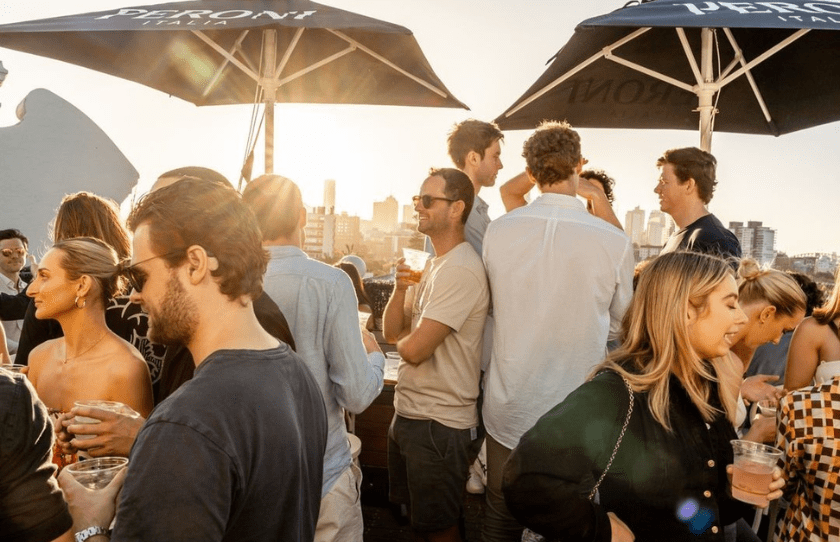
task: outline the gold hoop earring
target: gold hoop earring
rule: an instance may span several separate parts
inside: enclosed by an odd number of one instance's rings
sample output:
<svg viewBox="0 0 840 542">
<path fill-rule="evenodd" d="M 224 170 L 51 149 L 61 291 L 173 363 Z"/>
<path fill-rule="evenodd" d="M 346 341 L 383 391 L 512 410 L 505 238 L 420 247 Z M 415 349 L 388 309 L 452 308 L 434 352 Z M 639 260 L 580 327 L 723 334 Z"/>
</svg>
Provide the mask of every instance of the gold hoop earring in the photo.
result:
<svg viewBox="0 0 840 542">
<path fill-rule="evenodd" d="M 77 295 L 74 301 L 74 306 L 79 309 L 84 309 L 86 306 L 86 299 L 81 297 L 82 301 L 82 305 L 80 307 L 78 304 L 80 297 L 78 296 Z"/>
</svg>

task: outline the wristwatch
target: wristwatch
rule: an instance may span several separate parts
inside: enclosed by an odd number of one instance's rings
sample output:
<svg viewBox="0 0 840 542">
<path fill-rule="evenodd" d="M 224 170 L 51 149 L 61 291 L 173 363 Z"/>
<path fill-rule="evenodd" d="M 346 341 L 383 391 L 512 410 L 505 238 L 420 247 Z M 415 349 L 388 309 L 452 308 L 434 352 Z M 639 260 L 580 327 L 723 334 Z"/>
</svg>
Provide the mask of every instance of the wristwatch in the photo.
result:
<svg viewBox="0 0 840 542">
<path fill-rule="evenodd" d="M 89 538 L 96 535 L 104 535 L 110 537 L 111 533 L 111 530 L 103 527 L 96 526 L 92 526 L 85 529 L 81 531 L 75 533 L 75 542 L 85 542 Z"/>
</svg>

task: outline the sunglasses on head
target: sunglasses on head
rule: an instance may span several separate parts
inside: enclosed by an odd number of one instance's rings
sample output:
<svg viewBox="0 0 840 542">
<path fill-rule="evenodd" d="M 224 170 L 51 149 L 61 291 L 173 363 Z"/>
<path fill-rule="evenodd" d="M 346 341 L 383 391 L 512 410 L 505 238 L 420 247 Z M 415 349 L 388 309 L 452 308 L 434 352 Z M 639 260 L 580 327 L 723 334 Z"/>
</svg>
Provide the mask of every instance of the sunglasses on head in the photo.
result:
<svg viewBox="0 0 840 542">
<path fill-rule="evenodd" d="M 442 200 L 442 201 L 453 202 L 457 200 L 443 197 L 437 197 L 428 195 L 418 196 L 412 196 L 412 201 L 415 206 L 419 203 L 418 202 L 422 203 L 422 207 L 428 209 L 432 205 L 433 201 Z"/>
<path fill-rule="evenodd" d="M 168 253 L 151 257 L 136 263 L 132 265 L 128 265 L 131 260 L 126 260 L 121 266 L 121 273 L 127 278 L 132 289 L 140 294 L 148 278 L 148 274 L 137 266 L 155 259 L 167 257 L 183 252 L 183 249 L 179 249 Z"/>
<path fill-rule="evenodd" d="M 3 256 L 7 257 L 11 257 L 15 253 L 19 256 L 24 256 L 27 252 L 25 248 L 8 248 L 0 250 Z"/>
</svg>

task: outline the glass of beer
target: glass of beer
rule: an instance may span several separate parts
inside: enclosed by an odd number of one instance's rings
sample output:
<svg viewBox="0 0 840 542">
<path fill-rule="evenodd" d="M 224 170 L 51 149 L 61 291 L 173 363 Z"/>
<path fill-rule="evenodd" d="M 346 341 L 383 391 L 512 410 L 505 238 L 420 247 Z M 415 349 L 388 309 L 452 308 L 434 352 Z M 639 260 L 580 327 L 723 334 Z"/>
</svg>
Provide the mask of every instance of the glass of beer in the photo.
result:
<svg viewBox="0 0 840 542">
<path fill-rule="evenodd" d="M 73 404 L 78 407 L 87 407 L 96 408 L 132 417 L 139 417 L 138 413 L 128 406 L 120 402 L 115 401 L 97 400 L 84 400 L 77 401 Z M 81 416 L 75 416 L 73 423 L 80 424 L 97 424 L 102 421 L 96 418 Z M 95 435 L 84 435 L 80 434 L 74 437 L 83 440 L 94 438 Z"/>
<path fill-rule="evenodd" d="M 751 504 L 765 507 L 768 503 L 766 496 L 769 492 L 769 486 L 773 480 L 773 470 L 777 465 L 782 456 L 783 452 L 777 448 L 754 442 L 742 440 L 732 440 L 734 455 L 734 462 L 732 480 L 732 496 L 737 499 Z"/>
<path fill-rule="evenodd" d="M 424 251 L 407 248 L 403 248 L 403 253 L 405 260 L 405 264 L 410 267 L 409 276 L 405 278 L 408 282 L 419 283 L 427 261 L 430 255 Z"/>
</svg>

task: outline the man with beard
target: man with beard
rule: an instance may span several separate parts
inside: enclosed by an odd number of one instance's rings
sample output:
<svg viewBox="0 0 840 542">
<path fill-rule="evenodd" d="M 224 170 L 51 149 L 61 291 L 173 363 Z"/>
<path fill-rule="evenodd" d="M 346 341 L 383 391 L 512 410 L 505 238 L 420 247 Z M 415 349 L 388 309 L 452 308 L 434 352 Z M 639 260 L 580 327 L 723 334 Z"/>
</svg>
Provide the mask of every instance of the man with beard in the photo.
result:
<svg viewBox="0 0 840 542">
<path fill-rule="evenodd" d="M 387 341 L 396 345 L 401 358 L 398 383 L 394 396 L 395 415 L 389 430 L 388 451 L 390 498 L 394 503 L 409 505 L 412 528 L 425 540 L 460 541 L 458 526 L 469 466 L 474 461 L 480 446 L 477 401 L 479 393 L 480 358 L 483 329 L 489 303 L 489 289 L 480 257 L 465 239 L 464 226 L 475 194 L 470 179 L 458 169 L 432 169 L 414 200 L 418 216 L 418 231 L 429 236 L 437 254 L 426 266 L 419 283 L 409 291 L 409 268 L 401 260 L 397 268 L 395 289 L 384 313 L 384 334 Z"/>
<path fill-rule="evenodd" d="M 260 294 L 267 261 L 256 220 L 234 189 L 193 179 L 185 179 L 145 196 L 132 211 L 128 223 L 134 234 L 132 264 L 126 271 L 133 289 L 131 296 L 148 314 L 151 340 L 168 345 L 186 344 L 196 365 L 194 377 L 154 410 L 133 445 L 112 540 L 253 541 L 312 540 L 318 515 L 326 434 L 326 414 L 318 385 L 297 354 L 259 326 L 251 301 Z M 114 502 L 87 491 L 66 472 L 59 478 L 73 513 L 77 541 L 104 534 L 114 515 Z"/>
</svg>

